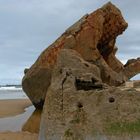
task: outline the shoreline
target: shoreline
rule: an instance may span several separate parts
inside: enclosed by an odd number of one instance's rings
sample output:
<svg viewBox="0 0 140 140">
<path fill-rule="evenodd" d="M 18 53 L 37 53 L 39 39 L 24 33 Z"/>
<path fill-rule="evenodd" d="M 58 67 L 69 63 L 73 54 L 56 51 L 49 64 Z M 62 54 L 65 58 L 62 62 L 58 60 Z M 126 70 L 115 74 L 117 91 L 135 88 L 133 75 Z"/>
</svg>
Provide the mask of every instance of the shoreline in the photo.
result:
<svg viewBox="0 0 140 140">
<path fill-rule="evenodd" d="M 26 111 L 25 109 L 33 104 L 31 102 L 29 99 L 0 99 L 0 118 L 3 118 L 15 116 L 23 113 Z"/>
<path fill-rule="evenodd" d="M 24 120 L 26 124 L 26 122 L 30 116 L 27 116 L 23 117 L 24 114 L 28 114 L 28 110 L 32 105 L 31 101 L 28 99 L 0 99 L 0 122 L 2 122 L 1 126 L 3 130 L 3 128 L 8 126 L 9 129 L 10 127 L 14 129 L 18 125 L 22 127 L 24 124 Z M 38 139 L 38 135 L 37 133 L 33 133 L 27 132 L 22 131 L 22 128 L 18 129 L 20 130 L 13 132 L 15 131 L 10 130 L 0 131 L 0 140 L 36 140 Z M 20 122 L 22 124 L 17 124 Z M 20 118 L 21 118 L 21 120 L 17 119 Z M 23 123 L 22 120 L 22 118 L 23 119 Z M 10 124 L 13 123 L 12 125 Z M 32 115 L 32 112 L 31 113 Z M 12 119 L 13 118 L 15 119 Z M 4 120 L 6 121 L 3 121 Z"/>
</svg>

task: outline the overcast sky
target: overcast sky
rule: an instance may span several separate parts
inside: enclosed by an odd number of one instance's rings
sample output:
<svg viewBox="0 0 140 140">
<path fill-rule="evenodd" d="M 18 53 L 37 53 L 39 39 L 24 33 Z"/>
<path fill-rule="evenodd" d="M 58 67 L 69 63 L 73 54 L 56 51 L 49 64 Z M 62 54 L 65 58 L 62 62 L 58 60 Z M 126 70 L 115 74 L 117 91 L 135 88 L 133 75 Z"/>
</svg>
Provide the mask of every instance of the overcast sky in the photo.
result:
<svg viewBox="0 0 140 140">
<path fill-rule="evenodd" d="M 41 52 L 50 44 L 70 26 L 82 16 L 87 13 L 89 13 L 95 10 L 100 7 L 108 1 L 106 0 L 58 0 L 60 1 L 52 0 L 0 0 L 0 84 L 20 83 L 23 76 L 23 72 L 25 67 L 30 67 L 35 61 Z M 129 24 L 128 29 L 124 33 L 124 34 L 117 39 L 117 45 L 119 49 L 117 56 L 125 63 L 127 59 L 139 57 L 140 55 L 140 13 L 140 0 L 112 0 L 111 2 L 115 4 L 120 8 L 122 12 L 124 17 Z"/>
</svg>

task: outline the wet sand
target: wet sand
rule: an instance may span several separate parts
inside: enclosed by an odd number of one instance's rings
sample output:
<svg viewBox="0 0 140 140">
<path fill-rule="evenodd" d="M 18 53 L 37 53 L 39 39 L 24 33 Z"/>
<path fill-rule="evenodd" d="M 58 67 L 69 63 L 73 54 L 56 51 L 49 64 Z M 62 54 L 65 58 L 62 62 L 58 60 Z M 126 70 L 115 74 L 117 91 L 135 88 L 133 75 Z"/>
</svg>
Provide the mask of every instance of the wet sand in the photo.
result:
<svg viewBox="0 0 140 140">
<path fill-rule="evenodd" d="M 38 138 L 38 134 L 33 134 L 26 132 L 13 132 L 15 133 L 11 132 L 3 132 L 5 133 L 0 133 L 0 140 L 37 140 Z"/>
<path fill-rule="evenodd" d="M 27 132 L 29 130 L 25 128 L 32 128 L 28 125 L 28 121 L 27 121 L 32 115 L 32 111 L 34 111 L 35 110 L 31 108 L 34 106 L 30 106 L 33 104 L 27 99 L 9 99 L 7 100 L 0 100 L 0 124 L 1 122 L 0 129 L 0 140 L 37 140 L 39 134 L 32 132 L 33 133 Z M 16 127 L 19 129 L 15 130 L 16 131 L 15 133 L 14 130 Z M 22 129 L 23 125 L 25 130 L 26 131 L 22 130 Z M 26 124 L 29 127 L 24 126 Z M 13 127 L 10 127 L 12 126 L 13 124 Z M 8 127 L 9 129 L 9 130 L 7 129 Z M 21 128 L 18 127 L 20 126 Z M 11 123 L 11 126 L 10 125 Z M 3 130 L 5 131 L 2 131 Z"/>
<path fill-rule="evenodd" d="M 32 105 L 33 104 L 29 101 L 31 100 L 25 99 L 10 99 L 8 100 L 0 100 L 0 118 L 8 117 L 10 116 L 14 116 L 22 113 L 25 111 L 25 107 L 26 108 Z"/>
</svg>

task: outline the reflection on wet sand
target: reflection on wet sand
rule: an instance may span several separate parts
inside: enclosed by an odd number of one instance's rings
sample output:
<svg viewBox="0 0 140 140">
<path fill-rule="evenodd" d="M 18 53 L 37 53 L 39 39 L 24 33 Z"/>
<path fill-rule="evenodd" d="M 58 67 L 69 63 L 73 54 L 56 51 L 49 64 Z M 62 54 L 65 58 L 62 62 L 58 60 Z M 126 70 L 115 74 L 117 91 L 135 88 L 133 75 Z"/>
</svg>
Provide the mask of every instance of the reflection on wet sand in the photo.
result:
<svg viewBox="0 0 140 140">
<path fill-rule="evenodd" d="M 0 132 L 9 131 L 13 132 L 20 131 L 21 131 L 23 124 L 25 124 L 25 123 L 30 116 L 34 110 L 35 108 L 33 106 L 29 106 L 31 107 L 26 108 L 25 112 L 16 116 L 7 117 L 3 118 L 0 118 Z"/>
<path fill-rule="evenodd" d="M 25 112 L 16 116 L 13 116 L 4 118 L 0 118 L 0 132 L 10 131 L 13 132 L 26 131 L 32 133 L 38 133 L 39 131 L 40 122 L 41 116 L 41 112 L 43 111 L 39 110 L 34 110 L 36 109 L 32 106 L 31 106 L 27 108 L 26 108 Z"/>
<path fill-rule="evenodd" d="M 27 131 L 33 133 L 39 133 L 40 122 L 41 118 L 41 114 L 42 110 L 35 110 L 24 125 L 23 124 L 22 131 Z"/>
</svg>

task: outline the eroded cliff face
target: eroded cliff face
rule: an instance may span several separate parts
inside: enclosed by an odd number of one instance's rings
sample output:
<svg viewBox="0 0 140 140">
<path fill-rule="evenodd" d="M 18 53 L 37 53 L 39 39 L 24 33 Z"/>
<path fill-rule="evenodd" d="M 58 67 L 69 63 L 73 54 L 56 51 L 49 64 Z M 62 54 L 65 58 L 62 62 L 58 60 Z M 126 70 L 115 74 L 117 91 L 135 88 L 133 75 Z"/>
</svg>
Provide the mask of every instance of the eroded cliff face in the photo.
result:
<svg viewBox="0 0 140 140">
<path fill-rule="evenodd" d="M 31 68 L 25 71 L 25 75 L 22 82 L 23 89 L 30 99 L 36 108 L 42 108 L 44 103 L 46 94 L 51 83 L 52 73 L 57 61 L 58 56 L 61 50 L 66 49 L 70 50 L 71 49 L 77 52 L 83 60 L 93 66 L 94 68 L 92 72 L 99 80 L 101 82 L 110 86 L 116 86 L 120 85 L 140 71 L 139 63 L 137 63 L 137 69 L 134 69 L 134 65 L 127 65 L 123 66 L 123 65 L 115 56 L 117 49 L 116 45 L 115 47 L 115 42 L 118 35 L 122 34 L 125 29 L 126 29 L 128 25 L 125 21 L 120 11 L 116 6 L 109 2 L 101 8 L 97 9 L 94 13 L 88 14 L 84 16 L 77 22 L 69 28 L 52 44 L 48 48 L 43 51 L 35 63 L 31 67 Z M 128 72 L 132 70 L 135 71 L 133 74 Z M 99 74 L 96 73 L 97 69 Z"/>
</svg>

